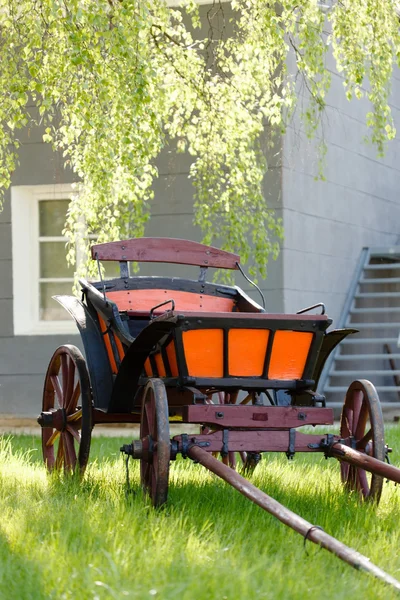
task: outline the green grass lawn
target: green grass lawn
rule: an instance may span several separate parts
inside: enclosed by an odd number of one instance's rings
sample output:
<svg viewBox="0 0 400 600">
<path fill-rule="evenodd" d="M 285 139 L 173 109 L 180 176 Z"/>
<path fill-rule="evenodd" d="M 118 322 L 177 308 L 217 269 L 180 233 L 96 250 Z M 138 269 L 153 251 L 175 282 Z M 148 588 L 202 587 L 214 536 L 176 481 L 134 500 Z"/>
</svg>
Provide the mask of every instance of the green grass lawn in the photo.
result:
<svg viewBox="0 0 400 600">
<path fill-rule="evenodd" d="M 83 482 L 47 476 L 42 462 L 39 437 L 21 436 L 3 437 L 0 447 L 0 497 L 1 519 L 0 552 L 0 599 L 138 599 L 211 600 L 267 598 L 275 599 L 358 598 L 384 599 L 397 598 L 398 594 L 383 583 L 342 563 L 338 558 L 308 542 L 305 547 L 302 538 L 198 465 L 181 459 L 172 464 L 168 507 L 155 511 L 144 498 L 140 490 L 138 464 L 131 461 L 132 493 L 126 495 L 124 463 L 118 449 L 128 439 L 96 438 L 92 441 L 91 465 Z M 254 484 L 301 516 L 365 555 L 390 574 L 400 579 L 400 488 L 386 483 L 381 504 L 377 507 L 360 504 L 355 495 L 350 496 L 341 489 L 338 462 L 318 455 L 298 455 L 289 463 L 284 455 L 264 456 L 251 479 Z M 400 427 L 387 427 L 387 442 L 394 447 L 393 462 L 400 465 Z"/>
</svg>

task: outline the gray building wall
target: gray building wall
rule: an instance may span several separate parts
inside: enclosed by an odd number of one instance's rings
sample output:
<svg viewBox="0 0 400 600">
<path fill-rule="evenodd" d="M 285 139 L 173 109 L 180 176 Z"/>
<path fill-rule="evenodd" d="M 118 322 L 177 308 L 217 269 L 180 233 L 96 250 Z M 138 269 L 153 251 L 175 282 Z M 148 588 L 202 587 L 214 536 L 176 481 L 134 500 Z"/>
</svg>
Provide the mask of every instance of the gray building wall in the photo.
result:
<svg viewBox="0 0 400 600">
<path fill-rule="evenodd" d="M 362 247 L 390 246 L 396 243 L 400 235 L 400 197 L 399 193 L 400 175 L 400 137 L 388 143 L 385 158 L 377 158 L 376 149 L 362 140 L 369 134 L 364 119 L 370 107 L 367 99 L 347 101 L 344 92 L 342 79 L 332 66 L 332 86 L 328 96 L 323 128 L 320 132 L 327 145 L 326 165 L 324 171 L 325 181 L 314 180 L 318 172 L 316 147 L 319 140 L 311 142 L 306 138 L 297 113 L 293 119 L 283 141 L 282 195 L 285 238 L 282 249 L 284 279 L 284 311 L 291 312 L 320 301 L 326 303 L 327 313 L 337 321 Z M 391 105 L 395 122 L 400 129 L 400 75 L 398 70 L 393 78 Z"/>
<path fill-rule="evenodd" d="M 0 415 L 16 415 L 24 417 L 36 416 L 41 411 L 41 400 L 44 376 L 51 355 L 60 344 L 70 343 L 80 346 L 80 339 L 78 335 L 66 335 L 14 336 L 13 293 L 11 219 L 10 189 L 6 191 L 4 209 L 0 214 Z M 53 152 L 50 146 L 42 142 L 42 131 L 27 129 L 21 132 L 20 164 L 13 176 L 13 185 L 35 185 L 57 183 L 71 183 L 74 179 L 70 171 L 64 169 L 61 154 Z M 26 268 L 29 269 L 29 255 L 27 251 Z M 15 317 L 24 320 L 24 314 Z M 24 278 L 24 272 L 19 275 Z M 31 300 L 27 298 L 27 303 Z"/>
</svg>

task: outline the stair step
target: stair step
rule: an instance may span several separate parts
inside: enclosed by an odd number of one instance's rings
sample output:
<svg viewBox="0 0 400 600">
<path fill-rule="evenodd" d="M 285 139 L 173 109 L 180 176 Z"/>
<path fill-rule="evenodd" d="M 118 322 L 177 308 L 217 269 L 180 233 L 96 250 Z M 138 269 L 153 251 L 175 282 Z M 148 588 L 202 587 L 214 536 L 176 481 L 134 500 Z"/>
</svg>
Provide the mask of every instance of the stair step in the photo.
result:
<svg viewBox="0 0 400 600">
<path fill-rule="evenodd" d="M 359 329 L 393 329 L 399 331 L 400 329 L 400 323 L 396 322 L 397 323 L 390 322 L 370 322 L 372 323 L 364 322 L 355 322 L 347 323 L 345 327 L 353 327 Z"/>
<path fill-rule="evenodd" d="M 400 415 L 400 401 L 388 402 L 382 402 L 381 400 L 380 405 L 382 410 L 384 414 L 396 412 Z M 327 401 L 327 407 L 332 408 L 336 413 L 340 412 L 343 407 L 343 402 L 335 402 Z"/>
<path fill-rule="evenodd" d="M 393 246 L 377 247 L 373 247 L 369 249 L 369 257 L 378 257 L 383 259 L 392 258 L 390 259 L 400 260 L 400 246 L 395 245 Z"/>
<path fill-rule="evenodd" d="M 388 283 L 392 284 L 396 283 L 400 283 L 400 278 L 396 277 L 397 278 L 393 277 L 394 278 L 362 278 L 359 280 L 359 284 L 377 284 Z"/>
<path fill-rule="evenodd" d="M 341 361 L 360 360 L 395 359 L 400 359 L 400 354 L 398 353 L 396 354 L 382 353 L 380 354 L 339 354 L 335 356 L 335 361 Z"/>
<path fill-rule="evenodd" d="M 345 392 L 347 391 L 349 386 L 325 386 L 324 391 L 324 393 L 330 392 L 334 393 L 335 392 Z M 400 392 L 400 386 L 375 386 L 378 393 L 381 392 Z"/>
<path fill-rule="evenodd" d="M 392 262 L 394 263 L 374 264 L 370 264 L 365 266 L 364 270 L 377 270 L 396 269 L 400 269 L 400 262 Z"/>
<path fill-rule="evenodd" d="M 329 376 L 356 376 L 357 378 L 368 379 L 372 375 L 400 375 L 400 370 L 395 370 L 388 369 L 384 370 L 364 370 L 366 371 L 358 370 L 342 370 L 344 371 L 336 370 L 331 372 Z"/>
<path fill-rule="evenodd" d="M 359 308 L 355 308 L 350 311 L 351 314 L 356 314 L 381 313 L 391 313 L 400 312 L 400 306 L 398 307 L 385 307 Z"/>
<path fill-rule="evenodd" d="M 400 293 L 398 292 L 361 292 L 356 294 L 354 297 L 357 298 L 367 298 L 365 299 L 372 298 L 400 298 Z"/>
<path fill-rule="evenodd" d="M 361 344 L 365 345 L 372 344 L 394 344 L 397 346 L 398 337 L 392 338 L 362 338 L 356 337 L 351 339 L 347 338 L 341 341 L 341 345 L 356 344 Z"/>
</svg>

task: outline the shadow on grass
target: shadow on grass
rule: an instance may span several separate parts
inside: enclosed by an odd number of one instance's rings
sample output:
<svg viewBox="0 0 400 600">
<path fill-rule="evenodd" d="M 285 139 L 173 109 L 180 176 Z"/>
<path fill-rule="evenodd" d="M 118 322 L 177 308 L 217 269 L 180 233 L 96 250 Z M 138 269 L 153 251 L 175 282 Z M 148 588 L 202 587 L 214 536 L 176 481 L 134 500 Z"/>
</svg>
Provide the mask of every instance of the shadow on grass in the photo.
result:
<svg viewBox="0 0 400 600">
<path fill-rule="evenodd" d="M 5 599 L 32 600 L 46 600 L 48 597 L 43 588 L 43 573 L 41 568 L 35 561 L 31 560 L 25 555 L 13 550 L 6 538 L 4 534 L 0 534 L 0 598 Z"/>
</svg>

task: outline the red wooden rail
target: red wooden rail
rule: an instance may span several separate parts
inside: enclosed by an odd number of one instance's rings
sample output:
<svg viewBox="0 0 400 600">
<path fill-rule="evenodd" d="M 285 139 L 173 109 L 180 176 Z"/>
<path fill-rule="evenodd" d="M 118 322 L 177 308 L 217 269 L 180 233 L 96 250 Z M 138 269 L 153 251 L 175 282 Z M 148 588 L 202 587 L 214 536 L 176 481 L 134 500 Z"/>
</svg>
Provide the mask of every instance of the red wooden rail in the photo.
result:
<svg viewBox="0 0 400 600">
<path fill-rule="evenodd" d="M 154 262 L 184 264 L 205 267 L 211 267 L 237 270 L 240 259 L 238 255 L 188 240 L 169 238 L 136 238 L 132 239 L 93 245 L 91 249 L 91 254 L 93 259 L 97 258 L 103 261 L 121 261 Z"/>
</svg>

